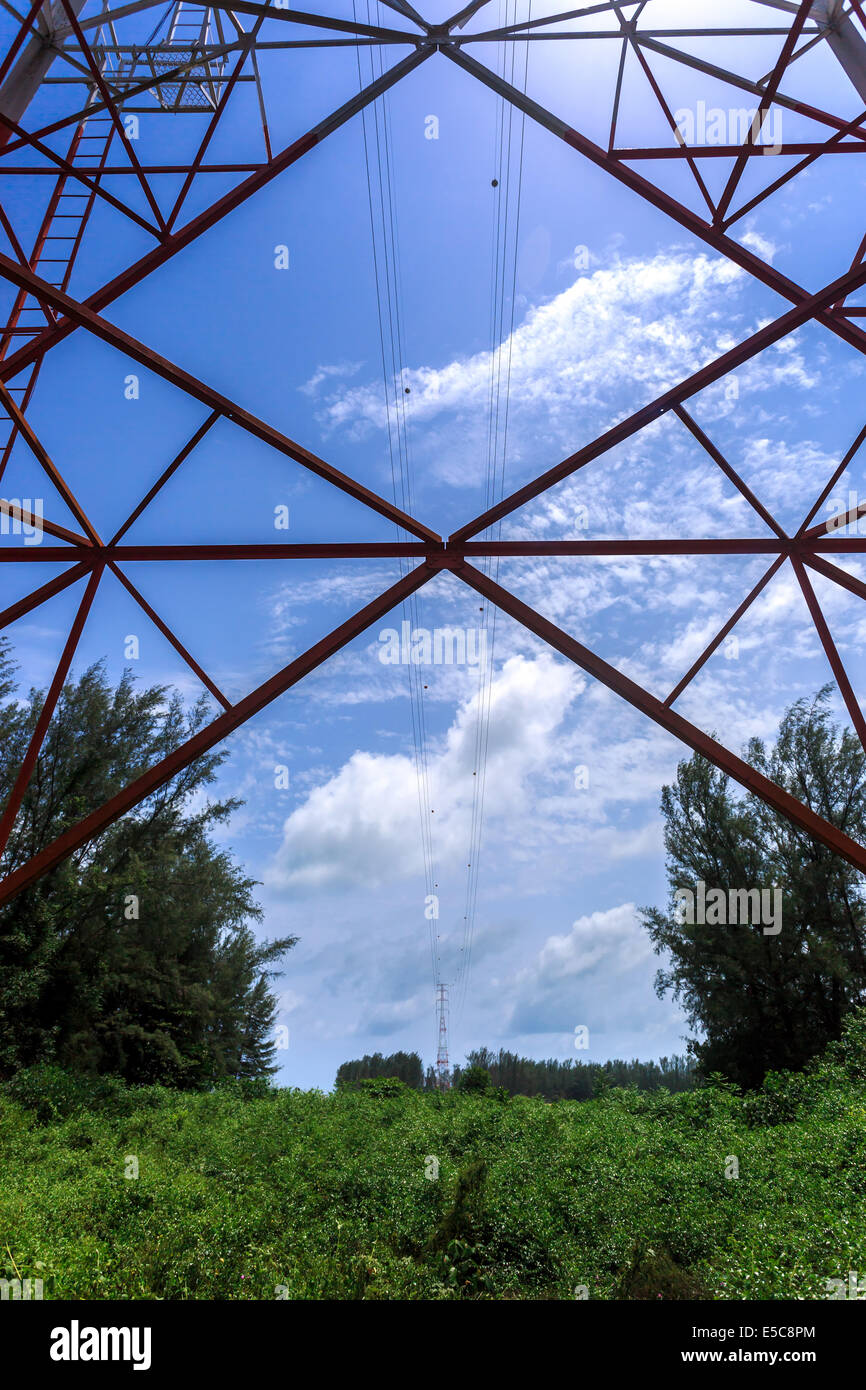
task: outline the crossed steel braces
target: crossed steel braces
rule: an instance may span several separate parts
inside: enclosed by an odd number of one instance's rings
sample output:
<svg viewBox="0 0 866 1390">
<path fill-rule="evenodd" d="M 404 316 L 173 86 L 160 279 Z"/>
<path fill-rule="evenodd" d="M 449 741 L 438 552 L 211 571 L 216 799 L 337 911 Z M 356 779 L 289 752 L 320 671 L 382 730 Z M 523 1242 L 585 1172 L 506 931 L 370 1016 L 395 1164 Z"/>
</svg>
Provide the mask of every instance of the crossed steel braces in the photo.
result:
<svg viewBox="0 0 866 1390">
<path fill-rule="evenodd" d="M 81 528 L 79 532 L 40 518 L 43 530 L 61 545 L 0 548 L 0 562 L 50 561 L 69 564 L 64 572 L 0 612 L 0 631 L 74 583 L 86 579 L 85 590 L 0 824 L 0 856 L 7 844 L 105 569 L 117 578 L 223 708 L 212 722 L 0 882 L 0 906 L 42 877 L 444 570 L 449 572 L 829 848 L 866 872 L 866 850 L 674 710 L 678 698 L 787 560 L 795 574 L 854 727 L 866 748 L 866 723 L 808 575 L 811 570 L 866 599 L 866 584 L 829 560 L 828 555 L 866 552 L 866 538 L 831 534 L 866 512 L 866 503 L 845 516 L 814 525 L 814 519 L 866 437 L 865 424 L 793 536 L 785 532 L 694 419 L 684 403 L 812 319 L 860 351 L 866 351 L 866 336 L 852 320 L 866 313 L 846 300 L 866 282 L 865 238 L 846 273 L 816 293 L 809 293 L 727 235 L 730 224 L 823 153 L 866 150 L 866 112 L 850 122 L 783 95 L 779 86 L 790 64 L 821 40 L 845 49 L 844 66 L 866 100 L 866 13 L 858 0 L 755 0 L 794 16 L 784 35 L 780 59 L 761 84 L 725 73 L 725 79 L 759 94 L 758 113 L 743 147 L 722 150 L 738 156 L 722 197 L 714 204 L 700 175 L 696 160 L 717 155 L 718 148 L 676 146 L 653 150 L 618 150 L 614 143 L 624 68 L 621 61 L 608 150 L 595 144 L 463 51 L 469 42 L 588 37 L 571 31 L 539 34 L 541 26 L 605 11 L 615 16 L 623 51 L 634 51 L 666 115 L 673 120 L 643 50 L 660 51 L 717 76 L 720 69 L 665 45 L 636 26 L 648 0 L 614 0 L 480 34 L 458 32 L 488 0 L 475 0 L 443 25 L 428 25 L 406 0 L 383 1 L 420 28 L 420 35 L 240 1 L 230 8 L 257 21 L 224 85 L 183 189 L 168 219 L 164 217 L 146 179 L 169 166 L 144 169 L 134 157 L 115 171 L 134 174 L 144 189 L 155 220 L 151 224 L 43 144 L 44 137 L 83 118 L 81 111 L 30 135 L 9 115 L 0 91 L 0 125 L 7 133 L 6 155 L 27 145 L 152 232 L 156 246 L 82 303 L 35 273 L 0 207 L 0 217 L 17 257 L 0 254 L 0 276 L 40 305 L 47 324 L 0 364 L 0 403 Z M 580 153 L 791 302 L 789 310 L 556 465 L 445 538 L 106 320 L 101 311 L 438 51 Z M 661 701 L 471 564 L 478 557 L 694 555 L 768 555 L 772 563 L 755 586 L 666 698 Z M 415 568 L 248 695 L 232 704 L 128 578 L 122 566 L 133 561 L 367 558 L 419 559 Z M 81 327 L 205 405 L 206 418 L 115 534 L 103 540 L 13 398 L 8 383 Z M 677 417 L 774 534 L 766 538 L 538 541 L 477 539 L 491 526 L 669 412 Z M 128 530 L 219 419 L 230 421 L 392 522 L 414 539 L 394 542 L 142 546 L 124 542 Z M 414 51 L 292 144 L 254 168 L 236 188 L 180 228 L 174 227 L 190 183 L 197 173 L 247 167 L 203 164 L 210 138 L 264 18 L 350 32 L 353 42 L 412 45 Z M 804 154 L 800 162 L 736 212 L 729 211 L 744 168 L 757 153 L 762 120 L 774 101 L 834 130 L 826 142 L 783 147 L 781 152 Z M 685 160 L 710 210 L 707 220 L 631 169 L 625 161 L 659 157 Z M 119 123 L 121 94 L 110 89 L 87 42 L 73 2 L 60 0 L 85 61 L 95 99 L 86 110 L 105 109 Z M 44 2 L 36 0 L 0 67 L 0 85 L 9 74 Z M 20 505 L 0 499 L 0 513 L 32 526 L 36 519 Z M 189 64 L 163 71 L 158 81 L 176 80 Z M 144 0 L 115 14 L 147 7 Z"/>
</svg>

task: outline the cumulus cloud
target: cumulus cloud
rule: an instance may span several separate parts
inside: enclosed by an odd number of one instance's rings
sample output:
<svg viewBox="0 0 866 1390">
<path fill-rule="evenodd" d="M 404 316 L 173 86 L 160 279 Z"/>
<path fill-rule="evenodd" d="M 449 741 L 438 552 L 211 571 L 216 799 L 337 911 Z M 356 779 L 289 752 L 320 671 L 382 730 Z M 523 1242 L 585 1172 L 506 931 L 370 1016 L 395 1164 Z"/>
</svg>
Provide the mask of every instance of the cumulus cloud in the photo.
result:
<svg viewBox="0 0 866 1390">
<path fill-rule="evenodd" d="M 575 1025 L 643 1040 L 672 1035 L 680 1015 L 653 995 L 654 958 L 633 904 L 664 859 L 657 798 L 684 751 L 674 738 L 555 656 L 518 624 L 500 615 L 497 626 L 480 913 L 473 956 L 473 1000 L 492 1034 L 510 1042 L 542 1035 L 570 1049 Z M 507 489 L 591 439 L 604 428 L 758 327 L 767 305 L 739 271 L 709 257 L 676 251 L 599 268 L 528 313 L 501 349 L 512 368 Z M 409 739 L 383 750 L 376 721 L 343 748 L 337 767 L 316 766 L 292 784 L 300 799 L 284 822 L 266 880 L 271 896 L 309 913 L 313 896 L 326 897 L 334 978 L 365 978 L 370 999 L 356 1025 L 367 1036 L 411 1036 L 426 1007 L 418 933 L 423 875 L 417 776 Z M 771 556 L 504 560 L 496 569 L 500 583 L 663 699 L 769 566 Z M 668 415 L 515 513 L 502 528 L 506 537 L 766 536 L 766 524 L 675 416 Z M 688 407 L 738 473 L 791 531 L 838 462 L 827 432 L 803 428 L 813 401 L 827 405 L 847 369 L 818 331 L 789 338 L 737 373 L 734 392 L 721 383 Z M 785 566 L 737 628 L 738 650 L 717 653 L 677 702 L 679 712 L 738 751 L 752 734 L 772 738 L 785 705 L 826 679 L 826 666 L 794 575 Z M 436 857 L 450 918 L 441 925 L 443 952 L 455 958 L 469 841 L 478 704 L 468 668 L 433 668 L 423 677 L 433 733 L 427 753 Z M 444 481 L 465 489 L 481 482 L 492 355 L 481 353 L 407 371 L 414 455 L 435 505 L 449 505 Z M 313 678 L 315 707 L 348 722 L 350 708 L 408 698 L 409 685 L 378 662 L 376 636 L 354 644 Z M 355 377 L 321 374 L 307 385 L 328 428 L 375 438 L 386 426 L 380 388 Z M 298 578 L 270 595 L 275 633 L 291 642 L 304 610 L 358 601 L 362 579 L 346 571 L 321 588 Z M 477 597 L 449 576 L 441 576 L 417 597 L 423 624 L 477 622 Z M 866 625 L 853 598 L 815 578 L 832 627 L 846 655 L 860 646 Z M 371 903 L 389 950 L 372 954 L 357 932 L 358 903 Z M 553 922 L 574 924 L 561 935 L 549 935 L 555 894 L 562 896 Z M 589 774 L 578 790 L 576 765 Z"/>
<path fill-rule="evenodd" d="M 647 402 L 722 353 L 759 326 L 749 294 L 755 283 L 738 267 L 719 257 L 668 249 L 646 258 L 618 259 L 576 279 L 568 288 L 533 308 L 494 351 L 485 350 L 438 365 L 404 366 L 400 388 L 410 427 L 427 426 L 417 443 L 431 473 L 455 487 L 475 487 L 483 475 L 487 444 L 487 421 L 492 375 L 508 381 L 510 472 L 548 452 L 566 452 L 622 415 Z M 304 389 L 318 401 L 318 418 L 326 431 L 345 430 L 355 437 L 387 428 L 387 411 L 380 382 L 349 384 L 322 368 Z M 818 383 L 794 337 L 761 355 L 738 372 L 738 391 L 760 392 L 785 383 L 808 391 Z M 720 384 L 704 394 L 720 414 L 729 413 L 732 403 Z"/>
<path fill-rule="evenodd" d="M 410 997 L 390 1002 L 379 1002 L 361 1019 L 355 1031 L 376 1037 L 387 1037 L 401 1032 L 408 1026 L 415 1024 L 426 1014 L 430 1012 L 429 991 L 416 993 Z"/>
<path fill-rule="evenodd" d="M 636 1011 L 644 1012 L 653 1005 L 650 964 L 653 957 L 652 944 L 632 902 L 603 911 L 598 911 L 576 918 L 567 934 L 550 936 L 530 965 L 517 972 L 504 986 L 513 999 L 506 1030 L 517 1035 L 571 1033 L 577 1025 L 590 1026 L 590 1019 L 603 1030 L 607 1015 L 613 1006 L 621 1017 L 626 1002 L 634 1023 Z"/>
<path fill-rule="evenodd" d="M 668 252 L 647 259 L 624 261 L 582 277 L 547 302 L 533 308 L 493 354 L 486 350 L 442 365 L 406 369 L 402 381 L 411 388 L 407 407 L 412 420 L 428 421 L 448 411 L 487 413 L 492 359 L 508 365 L 511 406 L 525 403 L 555 414 L 606 402 L 610 388 L 624 385 L 654 394 L 722 349 L 724 320 L 719 311 L 744 277 L 739 268 L 719 258 Z M 331 427 L 364 425 L 382 429 L 388 422 L 381 384 L 361 384 L 319 392 L 322 420 Z M 313 393 L 332 369 L 321 369 L 306 387 Z"/>
<path fill-rule="evenodd" d="M 377 754 L 359 750 L 327 781 L 313 789 L 285 821 L 281 845 L 268 877 L 271 883 L 305 892 L 380 883 L 418 875 L 423 868 L 419 823 L 419 788 L 414 760 L 405 754 Z M 584 684 L 580 674 L 545 653 L 532 661 L 521 656 L 509 658 L 492 684 L 490 734 L 487 765 L 487 802 L 492 820 L 499 814 L 518 815 L 530 805 L 530 781 L 548 776 L 555 761 L 554 735 L 571 701 Z M 479 705 L 477 694 L 461 705 L 439 748 L 427 755 L 436 851 L 444 863 L 465 853 L 471 821 Z"/>
</svg>

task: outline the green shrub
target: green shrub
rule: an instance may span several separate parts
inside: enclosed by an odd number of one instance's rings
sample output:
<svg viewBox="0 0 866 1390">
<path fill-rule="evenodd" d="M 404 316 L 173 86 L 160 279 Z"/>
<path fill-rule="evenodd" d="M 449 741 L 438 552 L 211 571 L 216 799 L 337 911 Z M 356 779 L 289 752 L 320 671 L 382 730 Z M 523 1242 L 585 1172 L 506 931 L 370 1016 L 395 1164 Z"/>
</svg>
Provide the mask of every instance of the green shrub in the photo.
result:
<svg viewBox="0 0 866 1390">
<path fill-rule="evenodd" d="M 22 1071 L 3 1085 L 3 1092 L 34 1113 L 41 1124 L 64 1118 L 80 1110 L 101 1109 L 123 1109 L 126 1097 L 126 1089 L 122 1081 L 112 1077 L 89 1077 L 70 1073 L 52 1065 L 40 1064 Z"/>
<path fill-rule="evenodd" d="M 702 1283 L 695 1275 L 680 1266 L 666 1249 L 656 1249 L 646 1246 L 639 1246 L 621 1280 L 617 1292 L 618 1299 L 635 1301 L 658 1300 L 668 1301 L 675 1300 L 684 1301 L 705 1300 L 711 1297 Z"/>
<path fill-rule="evenodd" d="M 403 1082 L 394 1076 L 385 1078 L 364 1078 L 352 1083 L 348 1083 L 346 1089 L 353 1089 L 363 1094 L 379 1099 L 391 1099 L 403 1096 L 411 1089 Z"/>
<path fill-rule="evenodd" d="M 862 1072 L 862 1024 L 854 1019 L 846 1039 L 806 1073 L 773 1076 L 751 1096 L 715 1084 L 679 1094 L 612 1088 L 599 1100 L 547 1102 L 516 1096 L 506 1105 L 486 1092 L 420 1093 L 388 1078 L 330 1094 L 272 1087 L 258 1097 L 241 1084 L 195 1093 L 68 1076 L 51 1068 L 31 1068 L 0 1088 L 0 1245 L 22 1278 L 43 1277 L 47 1297 L 59 1299 L 274 1299 L 279 1287 L 302 1299 L 573 1298 L 579 1285 L 594 1299 L 813 1299 L 826 1297 L 826 1280 L 866 1266 L 866 1079 Z"/>
<path fill-rule="evenodd" d="M 486 1094 L 491 1091 L 491 1080 L 489 1071 L 481 1066 L 472 1066 L 461 1072 L 457 1082 L 457 1090 L 463 1093 Z"/>
</svg>

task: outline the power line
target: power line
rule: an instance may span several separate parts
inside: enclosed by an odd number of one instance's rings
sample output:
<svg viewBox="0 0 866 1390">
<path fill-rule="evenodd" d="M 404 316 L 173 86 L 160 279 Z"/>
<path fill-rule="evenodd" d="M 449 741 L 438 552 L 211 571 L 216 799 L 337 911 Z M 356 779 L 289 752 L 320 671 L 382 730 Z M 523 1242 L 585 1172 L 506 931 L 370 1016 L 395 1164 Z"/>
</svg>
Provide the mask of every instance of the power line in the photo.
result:
<svg viewBox="0 0 866 1390">
<path fill-rule="evenodd" d="M 402 282 L 399 254 L 399 226 L 388 99 L 383 97 L 362 113 L 363 136 L 380 345 L 393 501 L 409 513 L 413 508 L 413 485 L 408 412 L 404 382 L 404 331 L 402 313 Z M 407 664 L 410 704 L 410 719 L 427 903 L 435 897 L 439 886 L 436 870 L 430 771 L 423 679 L 413 662 Z M 434 986 L 441 978 L 437 918 L 429 915 L 429 939 Z M 384 60 L 381 50 L 371 49 L 365 55 L 372 81 L 384 72 Z M 416 594 L 402 605 L 411 630 L 419 626 L 420 608 Z M 356 48 L 359 89 L 363 88 L 361 47 Z M 401 575 L 408 572 L 410 562 L 400 560 Z M 371 3 L 366 0 L 367 23 L 371 21 Z M 404 533 L 395 526 L 395 539 L 405 539 Z M 357 21 L 357 0 L 353 0 L 353 13 Z"/>
<path fill-rule="evenodd" d="M 498 146 L 495 185 L 499 190 L 493 228 L 490 383 L 488 393 L 488 437 L 485 486 L 488 508 L 504 495 L 505 487 L 516 296 L 516 284 L 525 137 L 525 114 L 521 118 L 513 233 L 509 234 L 511 212 L 513 119 L 515 110 L 509 103 L 507 137 L 505 126 L 505 102 L 499 104 L 495 142 Z M 479 672 L 472 806 L 465 901 L 464 936 L 459 975 L 461 1013 L 467 996 L 478 898 L 492 707 L 497 610 L 483 607 L 483 623 L 485 661 Z M 518 44 L 510 45 L 510 84 L 514 86 Z M 509 325 L 505 334 L 506 287 L 509 267 L 511 283 Z M 524 45 L 523 91 L 527 89 L 529 44 Z M 489 576 L 493 569 L 498 580 L 499 557 L 494 565 L 489 557 L 482 564 Z M 501 47 L 501 74 L 504 80 L 508 60 L 504 43 Z M 507 364 L 503 380 L 503 345 L 507 341 Z M 512 23 L 517 19 L 517 0 L 513 2 Z M 505 0 L 505 23 L 509 23 L 508 4 Z M 497 538 L 501 537 L 501 521 L 497 527 Z M 531 21 L 531 0 L 527 19 Z"/>
</svg>

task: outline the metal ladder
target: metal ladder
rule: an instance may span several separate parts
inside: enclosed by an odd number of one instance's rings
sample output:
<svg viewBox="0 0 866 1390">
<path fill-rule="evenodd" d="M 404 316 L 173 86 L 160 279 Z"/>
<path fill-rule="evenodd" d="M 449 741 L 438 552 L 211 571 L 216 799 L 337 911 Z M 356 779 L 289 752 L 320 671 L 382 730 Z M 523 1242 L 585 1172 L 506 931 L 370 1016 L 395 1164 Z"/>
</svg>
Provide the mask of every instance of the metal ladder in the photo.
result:
<svg viewBox="0 0 866 1390">
<path fill-rule="evenodd" d="M 178 108 L 186 101 L 206 109 L 208 105 L 216 106 L 217 96 L 213 88 L 213 78 L 203 52 L 210 41 L 211 8 L 179 0 L 173 12 L 167 38 L 167 44 L 180 50 L 178 57 L 193 59 L 197 50 L 202 54 L 202 64 L 193 68 L 181 79 L 176 88 L 173 83 L 166 89 L 165 96 L 171 91 L 173 104 Z M 166 63 L 174 63 L 177 59 L 171 58 Z M 205 87 L 209 88 L 209 94 L 204 91 Z"/>
<path fill-rule="evenodd" d="M 35 239 L 29 262 L 32 269 L 55 288 L 66 291 L 97 194 L 63 172 L 57 179 Z M 109 115 L 103 111 L 83 119 L 75 130 L 66 155 L 67 162 L 96 180 L 104 167 L 116 130 Z M 0 331 L 0 360 L 4 359 L 13 347 L 17 349 L 32 341 L 46 325 L 44 312 L 30 292 L 19 290 L 6 322 Z M 19 411 L 26 412 L 36 384 L 43 358 L 39 357 L 24 371 L 16 384 L 8 383 L 7 388 Z M 0 407 L 0 480 L 5 471 L 19 432 L 18 423 Z"/>
<path fill-rule="evenodd" d="M 206 55 L 207 46 L 212 43 L 211 26 L 215 25 L 220 43 L 223 39 L 220 18 L 211 8 L 178 0 L 167 21 L 167 35 L 158 64 L 150 64 L 156 76 L 160 67 L 173 67 L 180 61 L 192 61 L 200 51 L 203 60 L 175 83 L 156 89 L 163 110 L 205 111 L 217 108 L 224 58 L 211 62 Z M 57 178 L 28 260 L 32 269 L 54 287 L 66 291 L 97 194 L 63 172 Z M 102 110 L 83 118 L 75 130 L 66 155 L 66 162 L 98 182 L 117 131 L 108 113 Z M 0 332 L 0 362 L 19 348 L 34 340 L 46 325 L 45 315 L 34 296 L 19 290 Z M 130 79 L 137 72 L 138 57 L 117 57 L 114 26 L 110 21 L 98 31 L 93 48 L 106 44 L 100 67 L 107 80 Z M 31 400 L 43 358 L 39 357 L 7 388 L 20 412 L 25 412 Z M 1 481 L 20 430 L 14 418 L 7 414 L 0 403 L 0 477 Z M 90 90 L 87 104 L 102 104 L 95 83 Z"/>
</svg>

